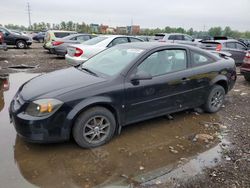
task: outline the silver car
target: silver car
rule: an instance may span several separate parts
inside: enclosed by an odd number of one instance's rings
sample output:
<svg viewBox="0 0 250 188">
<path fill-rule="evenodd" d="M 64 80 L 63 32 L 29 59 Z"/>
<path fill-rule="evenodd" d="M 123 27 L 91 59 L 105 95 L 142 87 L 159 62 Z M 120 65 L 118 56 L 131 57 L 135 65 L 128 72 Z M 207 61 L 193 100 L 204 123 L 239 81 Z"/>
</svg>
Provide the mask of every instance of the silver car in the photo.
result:
<svg viewBox="0 0 250 188">
<path fill-rule="evenodd" d="M 81 44 L 69 46 L 67 49 L 66 60 L 70 65 L 76 66 L 84 62 L 96 54 L 110 47 L 114 46 L 118 44 L 133 42 L 143 42 L 143 40 L 135 37 L 130 36 L 114 35 L 104 35 L 102 36 L 96 37 Z"/>
<path fill-rule="evenodd" d="M 96 37 L 96 35 L 86 34 L 73 34 L 60 39 L 58 39 L 52 42 L 51 51 L 51 53 L 55 54 L 59 56 L 65 56 L 67 52 L 67 47 L 73 44 L 80 44 L 95 37 Z"/>
<path fill-rule="evenodd" d="M 202 41 L 200 47 L 207 50 L 212 50 L 228 52 L 232 55 L 231 57 L 235 60 L 235 64 L 237 65 L 241 65 L 242 64 L 247 52 L 248 52 L 248 47 L 243 43 L 233 39 L 226 39 L 224 40 L 212 40 Z"/>
</svg>

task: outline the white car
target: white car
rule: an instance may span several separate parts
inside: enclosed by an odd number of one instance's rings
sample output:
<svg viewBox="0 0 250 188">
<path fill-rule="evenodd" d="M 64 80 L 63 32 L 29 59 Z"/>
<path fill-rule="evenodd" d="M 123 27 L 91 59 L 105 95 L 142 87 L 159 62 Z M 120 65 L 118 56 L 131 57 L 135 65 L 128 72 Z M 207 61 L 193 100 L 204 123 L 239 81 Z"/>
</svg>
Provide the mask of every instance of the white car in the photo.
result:
<svg viewBox="0 0 250 188">
<path fill-rule="evenodd" d="M 110 47 L 114 46 L 118 44 L 133 42 L 143 42 L 143 40 L 135 37 L 130 36 L 114 35 L 102 35 L 104 36 L 99 36 L 89 40 L 81 44 L 73 45 L 69 46 L 67 49 L 67 53 L 65 57 L 67 62 L 71 65 L 76 66 L 84 62 L 96 54 Z"/>
</svg>

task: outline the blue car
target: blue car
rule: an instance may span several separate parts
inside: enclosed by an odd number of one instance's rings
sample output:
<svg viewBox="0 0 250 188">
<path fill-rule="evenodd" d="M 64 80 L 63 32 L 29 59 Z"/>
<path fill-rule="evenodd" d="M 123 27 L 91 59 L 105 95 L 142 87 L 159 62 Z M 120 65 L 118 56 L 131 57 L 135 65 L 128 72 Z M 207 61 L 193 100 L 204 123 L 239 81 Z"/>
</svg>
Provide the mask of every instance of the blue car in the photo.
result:
<svg viewBox="0 0 250 188">
<path fill-rule="evenodd" d="M 44 41 L 45 36 L 45 32 L 40 32 L 34 36 L 33 39 L 34 40 L 40 42 L 38 43 L 43 43 Z"/>
</svg>

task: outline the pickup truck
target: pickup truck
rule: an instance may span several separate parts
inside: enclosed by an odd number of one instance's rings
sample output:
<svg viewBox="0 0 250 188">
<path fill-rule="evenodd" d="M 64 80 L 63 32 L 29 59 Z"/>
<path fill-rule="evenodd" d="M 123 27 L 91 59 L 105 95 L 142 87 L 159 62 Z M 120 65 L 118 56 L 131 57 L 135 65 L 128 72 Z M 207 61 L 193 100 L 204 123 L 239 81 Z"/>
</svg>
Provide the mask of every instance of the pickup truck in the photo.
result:
<svg viewBox="0 0 250 188">
<path fill-rule="evenodd" d="M 21 35 L 15 32 L 13 32 L 4 27 L 0 27 L 0 33 L 1 31 L 4 35 L 4 39 L 6 44 L 9 45 L 13 45 L 17 47 L 19 49 L 23 49 L 27 48 L 32 44 L 32 40 L 31 38 L 27 36 Z"/>
<path fill-rule="evenodd" d="M 0 50 L 2 50 L 2 49 L 6 51 L 7 50 L 7 46 L 5 42 L 4 41 L 4 35 L 1 31 L 0 34 Z"/>
</svg>

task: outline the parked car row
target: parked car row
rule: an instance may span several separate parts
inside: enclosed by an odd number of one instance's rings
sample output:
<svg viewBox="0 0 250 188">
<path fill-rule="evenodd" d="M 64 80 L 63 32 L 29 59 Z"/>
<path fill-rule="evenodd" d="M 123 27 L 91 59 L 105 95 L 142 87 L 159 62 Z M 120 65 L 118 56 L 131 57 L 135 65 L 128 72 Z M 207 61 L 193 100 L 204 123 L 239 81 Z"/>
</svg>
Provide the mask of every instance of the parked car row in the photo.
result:
<svg viewBox="0 0 250 188">
<path fill-rule="evenodd" d="M 55 40 L 60 39 L 67 36 L 78 33 L 74 31 L 70 31 L 56 30 L 50 30 L 45 33 L 44 43 L 43 47 L 51 53 L 53 53 L 52 46 L 53 48 L 53 44 L 52 44 Z"/>
<path fill-rule="evenodd" d="M 80 44 L 97 36 L 95 35 L 80 33 L 78 34 L 72 34 L 68 36 L 62 38 L 58 38 L 56 39 L 52 42 L 52 46 L 50 47 L 50 51 L 52 54 L 56 54 L 56 55 L 65 57 L 65 56 L 67 52 L 67 47 L 71 45 L 78 44 Z"/>
<path fill-rule="evenodd" d="M 119 44 L 137 42 L 143 42 L 143 40 L 142 39 L 130 36 L 114 35 L 102 35 L 104 36 L 99 36 L 85 42 L 81 44 L 76 45 L 72 45 L 67 48 L 66 61 L 70 64 L 74 66 L 77 66 L 89 59 L 89 58 L 102 51 L 106 49 L 114 46 Z"/>
</svg>

